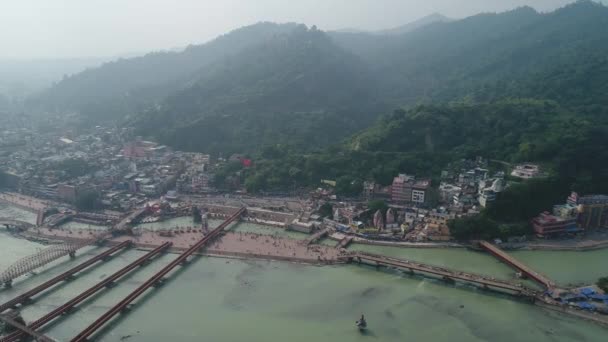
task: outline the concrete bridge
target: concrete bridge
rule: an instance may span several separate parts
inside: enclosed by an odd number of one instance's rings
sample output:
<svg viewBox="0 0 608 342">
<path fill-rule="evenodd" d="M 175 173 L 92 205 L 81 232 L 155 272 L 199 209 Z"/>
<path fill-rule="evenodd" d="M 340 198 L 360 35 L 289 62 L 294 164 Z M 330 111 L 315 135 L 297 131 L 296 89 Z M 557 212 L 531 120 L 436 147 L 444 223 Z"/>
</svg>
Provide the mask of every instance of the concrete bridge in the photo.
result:
<svg viewBox="0 0 608 342">
<path fill-rule="evenodd" d="M 457 281 L 477 285 L 485 289 L 492 289 L 527 298 L 533 300 L 537 298 L 538 292 L 533 289 L 525 287 L 518 283 L 497 279 L 483 275 L 447 269 L 442 267 L 425 264 L 408 260 L 388 257 L 381 255 L 360 252 L 356 252 L 339 257 L 342 261 L 363 263 L 374 266 L 379 266 L 392 267 L 408 271 L 412 274 L 417 273 L 441 279 L 449 283 L 453 283 Z"/>
</svg>

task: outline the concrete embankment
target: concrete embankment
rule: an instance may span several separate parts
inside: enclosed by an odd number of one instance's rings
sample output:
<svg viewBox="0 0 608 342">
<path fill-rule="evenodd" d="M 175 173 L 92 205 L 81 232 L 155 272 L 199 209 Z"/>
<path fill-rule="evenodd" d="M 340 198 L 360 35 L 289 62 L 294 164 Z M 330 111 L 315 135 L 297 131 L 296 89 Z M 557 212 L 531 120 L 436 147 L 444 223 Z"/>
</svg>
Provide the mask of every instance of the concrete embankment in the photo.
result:
<svg viewBox="0 0 608 342">
<path fill-rule="evenodd" d="M 506 250 L 528 250 L 535 251 L 533 250 L 544 251 L 587 251 L 598 250 L 608 248 L 608 240 L 603 241 L 592 241 L 584 242 L 576 245 L 572 245 L 548 244 L 505 244 L 502 248 Z"/>
<path fill-rule="evenodd" d="M 589 312 L 587 312 L 564 306 L 560 306 L 554 305 L 541 301 L 537 301 L 533 304 L 542 308 L 563 314 L 568 315 L 603 325 L 604 326 L 608 327 L 608 316 Z"/>
<path fill-rule="evenodd" d="M 393 247 L 412 248 L 468 248 L 471 246 L 465 244 L 446 242 L 413 242 L 391 241 L 386 241 L 366 239 L 361 237 L 355 236 L 352 241 L 353 243 L 370 245 L 383 246 Z M 339 241 L 343 240 L 348 235 L 341 233 L 335 233 L 328 235 L 332 240 Z"/>
<path fill-rule="evenodd" d="M 0 201 L 31 212 L 36 213 L 40 210 L 51 206 L 55 206 L 57 204 L 50 201 L 43 200 L 33 197 L 19 194 L 15 193 L 8 193 L 4 192 L 0 194 Z"/>
</svg>

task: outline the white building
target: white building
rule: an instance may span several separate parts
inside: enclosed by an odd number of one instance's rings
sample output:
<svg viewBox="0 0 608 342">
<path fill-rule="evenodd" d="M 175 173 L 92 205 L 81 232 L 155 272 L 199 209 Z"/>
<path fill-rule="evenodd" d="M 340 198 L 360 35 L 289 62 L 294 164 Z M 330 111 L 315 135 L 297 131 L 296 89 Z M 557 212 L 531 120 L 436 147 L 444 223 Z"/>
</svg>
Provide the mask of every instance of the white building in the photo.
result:
<svg viewBox="0 0 608 342">
<path fill-rule="evenodd" d="M 511 176 L 520 178 L 525 179 L 529 179 L 537 177 L 540 175 L 540 168 L 538 165 L 534 164 L 527 163 L 525 164 L 521 164 L 516 166 L 514 170 L 511 172 Z"/>
</svg>

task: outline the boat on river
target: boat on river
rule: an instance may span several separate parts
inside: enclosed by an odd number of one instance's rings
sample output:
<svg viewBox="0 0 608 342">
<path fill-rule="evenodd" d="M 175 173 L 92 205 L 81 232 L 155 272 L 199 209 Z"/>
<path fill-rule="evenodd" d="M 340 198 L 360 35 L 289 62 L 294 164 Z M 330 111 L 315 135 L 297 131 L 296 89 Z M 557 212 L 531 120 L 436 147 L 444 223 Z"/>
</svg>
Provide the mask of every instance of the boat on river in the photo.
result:
<svg viewBox="0 0 608 342">
<path fill-rule="evenodd" d="M 360 331 L 365 331 L 363 330 L 367 329 L 367 323 L 365 319 L 363 314 L 362 314 L 360 319 L 356 321 L 356 325 Z"/>
</svg>

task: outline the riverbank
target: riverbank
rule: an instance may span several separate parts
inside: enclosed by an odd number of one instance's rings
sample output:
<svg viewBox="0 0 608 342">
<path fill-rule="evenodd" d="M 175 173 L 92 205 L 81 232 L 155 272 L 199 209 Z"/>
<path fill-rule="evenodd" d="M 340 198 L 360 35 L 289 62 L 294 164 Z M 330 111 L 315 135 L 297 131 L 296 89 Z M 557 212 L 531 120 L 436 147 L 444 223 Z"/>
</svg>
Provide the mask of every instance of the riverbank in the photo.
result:
<svg viewBox="0 0 608 342">
<path fill-rule="evenodd" d="M 526 250 L 565 251 L 590 251 L 608 248 L 608 231 L 603 230 L 589 234 L 586 238 L 582 239 L 556 240 L 539 240 L 522 243 L 502 244 L 500 248 L 512 250 Z"/>
<path fill-rule="evenodd" d="M 16 193 L 6 192 L 0 192 L 0 201 L 34 213 L 38 213 L 38 211 L 46 209 L 47 207 L 56 206 L 59 204 L 54 202 L 40 199 L 30 196 L 20 194 Z"/>
<path fill-rule="evenodd" d="M 353 236 L 353 243 L 363 244 L 367 245 L 384 246 L 391 247 L 414 248 L 466 248 L 470 247 L 469 245 L 453 242 L 416 242 L 394 241 L 386 241 L 366 239 L 361 237 L 350 235 L 344 234 L 339 232 L 335 232 L 331 234 L 330 233 L 329 238 L 336 241 L 340 241 L 348 236 Z"/>
<path fill-rule="evenodd" d="M 299 262 L 305 262 L 311 264 L 331 264 L 338 263 L 338 257 L 341 252 L 335 248 L 323 245 L 308 245 L 304 241 L 276 236 L 245 232 L 226 232 L 205 248 L 205 252 L 210 254 L 273 260 Z M 204 236 L 201 229 L 185 228 L 169 234 L 161 234 L 156 231 L 140 229 L 135 236 L 123 235 L 107 239 L 108 244 L 117 244 L 127 240 L 132 240 L 137 248 L 154 249 L 167 241 L 173 244 L 171 250 L 177 253 L 187 250 L 197 241 Z M 92 238 L 101 232 L 96 229 L 59 229 L 37 228 L 21 233 L 22 237 L 32 241 L 42 241 L 48 243 L 55 241 L 75 240 L 84 241 Z"/>
<path fill-rule="evenodd" d="M 329 265 L 339 263 L 338 257 L 341 253 L 337 249 L 325 246 L 315 245 L 308 245 L 303 241 L 252 233 L 234 232 L 227 232 L 202 251 L 195 254 L 204 256 L 229 259 L 279 261 L 307 265 Z M 186 229 L 172 237 L 162 237 L 155 231 L 145 231 L 137 236 L 123 236 L 110 239 L 108 245 L 117 244 L 127 239 L 134 240 L 136 249 L 143 250 L 149 250 L 153 249 L 165 241 L 170 241 L 175 245 L 168 251 L 174 253 L 180 253 L 192 245 L 203 233 L 199 230 L 191 229 L 189 233 Z M 600 316 L 566 307 L 537 300 L 537 306 L 557 312 L 608 326 L 608 317 Z M 87 239 L 96 230 L 74 232 L 63 229 L 47 229 L 41 228 L 36 235 L 40 238 L 55 239 L 60 240 L 68 238 L 75 239 Z"/>
</svg>

